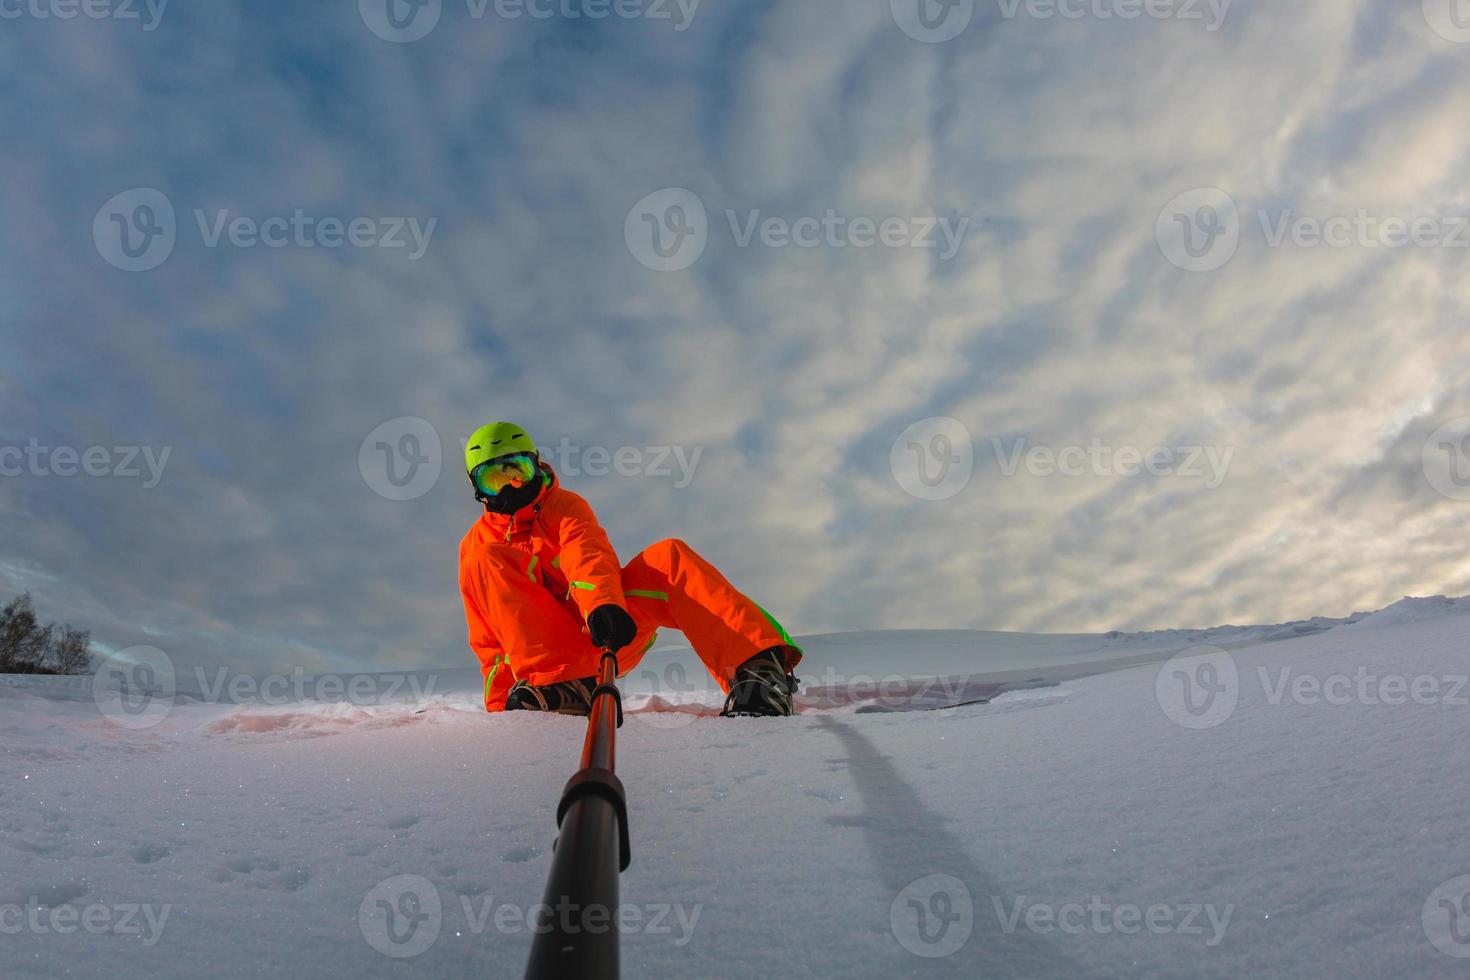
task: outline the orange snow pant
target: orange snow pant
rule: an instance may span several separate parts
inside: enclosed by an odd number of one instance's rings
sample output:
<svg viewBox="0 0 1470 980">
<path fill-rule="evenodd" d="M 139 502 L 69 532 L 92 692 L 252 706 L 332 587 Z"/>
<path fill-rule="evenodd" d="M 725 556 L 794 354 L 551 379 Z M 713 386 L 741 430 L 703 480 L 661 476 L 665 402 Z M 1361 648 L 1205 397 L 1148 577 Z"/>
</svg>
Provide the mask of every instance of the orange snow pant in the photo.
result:
<svg viewBox="0 0 1470 980">
<path fill-rule="evenodd" d="M 741 593 L 712 565 L 683 541 L 670 539 L 654 544 L 623 566 L 621 576 L 626 608 L 639 628 L 635 640 L 618 653 L 621 674 L 634 670 L 662 627 L 680 630 L 722 689 L 728 693 L 736 668 L 755 654 L 774 647 L 787 647 L 788 668 L 794 669 L 802 655 L 782 626 L 753 601 Z M 466 589 L 486 621 L 483 625 L 504 650 L 503 664 L 484 665 L 486 710 L 502 710 L 510 686 L 519 679 L 538 687 L 597 675 L 601 653 L 591 641 L 575 602 L 550 590 L 534 572 L 528 573 L 526 551 L 495 543 L 471 558 Z"/>
</svg>

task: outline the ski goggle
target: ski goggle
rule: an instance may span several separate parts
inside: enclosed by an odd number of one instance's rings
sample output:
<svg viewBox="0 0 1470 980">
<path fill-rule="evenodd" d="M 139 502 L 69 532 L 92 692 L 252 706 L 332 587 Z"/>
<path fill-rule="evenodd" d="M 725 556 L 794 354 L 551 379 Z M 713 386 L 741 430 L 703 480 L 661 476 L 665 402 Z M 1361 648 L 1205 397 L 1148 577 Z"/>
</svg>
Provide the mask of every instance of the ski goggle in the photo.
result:
<svg viewBox="0 0 1470 980">
<path fill-rule="evenodd" d="M 535 480 L 538 470 L 535 456 L 526 452 L 497 458 L 478 465 L 470 474 L 471 482 L 480 493 L 493 498 L 509 486 L 523 486 Z"/>
</svg>

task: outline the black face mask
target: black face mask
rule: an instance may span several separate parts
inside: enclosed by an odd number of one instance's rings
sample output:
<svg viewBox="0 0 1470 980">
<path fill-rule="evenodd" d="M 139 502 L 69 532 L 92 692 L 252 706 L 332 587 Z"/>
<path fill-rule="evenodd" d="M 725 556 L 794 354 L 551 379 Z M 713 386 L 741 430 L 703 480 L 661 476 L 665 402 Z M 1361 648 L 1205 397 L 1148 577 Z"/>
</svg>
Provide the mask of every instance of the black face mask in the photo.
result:
<svg viewBox="0 0 1470 980">
<path fill-rule="evenodd" d="M 480 496 L 488 512 L 504 515 L 511 515 L 533 503 L 543 488 L 545 476 L 539 472 L 536 479 L 520 487 L 509 486 L 493 497 Z"/>
</svg>

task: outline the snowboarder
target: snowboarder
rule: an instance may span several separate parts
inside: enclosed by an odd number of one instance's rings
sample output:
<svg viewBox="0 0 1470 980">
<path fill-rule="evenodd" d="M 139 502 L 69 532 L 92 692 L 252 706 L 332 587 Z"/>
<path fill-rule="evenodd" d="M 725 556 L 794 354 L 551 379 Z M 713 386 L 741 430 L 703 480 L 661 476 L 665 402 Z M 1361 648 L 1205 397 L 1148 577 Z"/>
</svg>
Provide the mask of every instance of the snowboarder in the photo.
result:
<svg viewBox="0 0 1470 980">
<path fill-rule="evenodd" d="M 729 716 L 792 715 L 793 672 L 803 655 L 782 626 L 682 540 L 661 540 L 621 567 L 615 551 L 586 500 L 563 487 L 522 427 L 501 421 L 476 430 L 467 443 L 464 464 L 476 498 L 486 509 L 460 543 L 460 582 L 471 646 L 481 662 L 486 710 L 530 710 L 588 715 L 602 648 L 619 651 L 619 666 L 624 675 L 635 668 L 662 628 L 680 629 L 727 696 L 722 714 Z"/>
</svg>

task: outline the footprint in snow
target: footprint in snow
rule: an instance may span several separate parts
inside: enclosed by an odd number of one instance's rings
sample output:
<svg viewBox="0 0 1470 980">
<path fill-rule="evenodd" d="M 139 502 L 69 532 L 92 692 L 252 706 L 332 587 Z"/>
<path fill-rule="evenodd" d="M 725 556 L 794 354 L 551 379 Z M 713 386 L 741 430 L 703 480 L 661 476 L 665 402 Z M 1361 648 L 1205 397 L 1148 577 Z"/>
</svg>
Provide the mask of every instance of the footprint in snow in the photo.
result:
<svg viewBox="0 0 1470 980">
<path fill-rule="evenodd" d="M 171 853 L 167 846 L 160 844 L 141 844 L 130 849 L 129 854 L 137 864 L 150 864 L 160 860 Z"/>
<path fill-rule="evenodd" d="M 252 888 L 282 891 L 298 891 L 310 881 L 311 875 L 307 869 L 299 867 L 288 868 L 283 871 L 281 862 L 271 858 L 246 856 L 235 859 L 206 873 L 206 878 L 220 884 L 229 883 L 239 877 L 243 879 L 242 883 Z"/>
<path fill-rule="evenodd" d="M 258 870 L 260 871 L 273 872 L 279 870 L 280 862 L 267 858 L 252 858 L 246 857 L 233 860 L 228 866 L 230 870 L 242 874 L 250 874 Z"/>
<path fill-rule="evenodd" d="M 297 891 L 304 887 L 310 880 L 310 872 L 303 868 L 296 868 L 289 871 L 274 875 L 259 881 L 252 881 L 251 884 L 264 889 L 284 891 Z"/>
<path fill-rule="evenodd" d="M 451 886 L 453 891 L 461 897 L 474 898 L 491 892 L 490 886 L 481 881 L 456 881 Z"/>
<path fill-rule="evenodd" d="M 11 905 L 25 907 L 32 905 L 47 907 L 63 906 L 76 900 L 87 892 L 87 887 L 77 883 L 47 884 L 37 883 L 26 887 L 16 888 L 7 892 L 0 889 L 0 906 L 7 906 Z"/>
<path fill-rule="evenodd" d="M 534 847 L 527 846 L 516 848 L 507 852 L 501 856 L 501 861 L 509 863 L 523 863 L 532 860 L 538 856 L 540 852 Z"/>
</svg>

